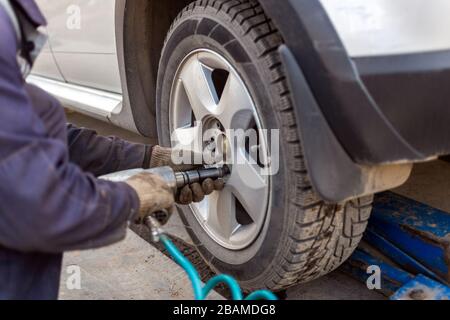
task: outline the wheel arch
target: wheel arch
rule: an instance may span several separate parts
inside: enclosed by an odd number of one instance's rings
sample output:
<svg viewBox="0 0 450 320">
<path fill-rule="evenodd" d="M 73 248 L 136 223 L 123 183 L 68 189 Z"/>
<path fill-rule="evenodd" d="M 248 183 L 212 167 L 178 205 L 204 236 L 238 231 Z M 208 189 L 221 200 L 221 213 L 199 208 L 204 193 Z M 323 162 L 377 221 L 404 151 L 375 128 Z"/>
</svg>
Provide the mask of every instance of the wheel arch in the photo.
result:
<svg viewBox="0 0 450 320">
<path fill-rule="evenodd" d="M 124 107 L 119 119 L 110 119 L 114 122 L 119 122 L 124 127 L 135 127 L 138 132 L 144 136 L 153 138 L 157 138 L 156 119 L 156 84 L 160 55 L 166 35 L 173 21 L 182 9 L 192 1 L 188 0 L 168 0 L 164 1 L 150 0 L 116 0 L 116 41 L 120 72 L 122 83 L 122 89 L 124 98 L 123 103 Z M 134 120 L 133 124 L 125 123 Z"/>
</svg>

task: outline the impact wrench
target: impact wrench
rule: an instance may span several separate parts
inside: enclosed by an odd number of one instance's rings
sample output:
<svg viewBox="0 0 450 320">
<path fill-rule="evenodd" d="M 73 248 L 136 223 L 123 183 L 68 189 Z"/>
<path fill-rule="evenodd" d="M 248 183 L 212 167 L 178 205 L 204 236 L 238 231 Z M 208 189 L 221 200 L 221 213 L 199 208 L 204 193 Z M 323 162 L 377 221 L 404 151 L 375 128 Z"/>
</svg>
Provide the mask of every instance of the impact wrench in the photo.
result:
<svg viewBox="0 0 450 320">
<path fill-rule="evenodd" d="M 192 284 L 194 295 L 196 300 L 205 300 L 211 291 L 221 283 L 227 284 L 230 289 L 233 300 L 244 300 L 243 293 L 237 281 L 229 275 L 219 275 L 213 278 L 202 287 L 201 278 L 197 271 L 190 261 L 180 252 L 167 235 L 162 226 L 166 224 L 171 216 L 166 212 L 154 212 L 147 216 L 144 223 L 151 231 L 152 242 L 156 243 L 161 242 L 172 257 L 186 272 Z M 207 179 L 215 180 L 220 178 L 224 178 L 230 174 L 229 167 L 215 168 L 206 168 L 184 172 L 175 172 L 171 167 L 162 167 L 147 170 L 141 169 L 129 170 L 108 175 L 100 178 L 108 181 L 123 182 L 136 175 L 145 172 L 155 174 L 161 177 L 173 191 L 175 194 L 184 187 L 196 183 L 201 183 Z M 265 290 L 261 290 L 248 295 L 245 300 L 279 300 L 272 292 Z"/>
</svg>

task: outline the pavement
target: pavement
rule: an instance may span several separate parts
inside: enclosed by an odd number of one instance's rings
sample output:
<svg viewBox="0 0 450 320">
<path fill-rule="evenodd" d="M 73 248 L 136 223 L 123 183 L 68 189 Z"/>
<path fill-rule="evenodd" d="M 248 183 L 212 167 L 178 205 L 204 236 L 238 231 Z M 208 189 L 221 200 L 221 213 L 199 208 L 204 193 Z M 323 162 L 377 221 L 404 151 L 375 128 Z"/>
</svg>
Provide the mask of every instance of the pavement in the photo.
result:
<svg viewBox="0 0 450 320">
<path fill-rule="evenodd" d="M 80 252 L 73 252 L 65 255 L 60 294 L 60 300 L 190 300 L 194 298 L 189 280 L 181 268 L 157 249 L 146 242 L 130 230 L 126 239 L 118 244 L 103 249 Z M 72 266 L 79 268 L 81 272 L 81 286 L 76 288 L 72 279 L 73 271 Z M 223 299 L 219 294 L 214 293 L 209 297 L 214 300 Z"/>
<path fill-rule="evenodd" d="M 86 300 L 137 300 L 154 299 L 158 300 L 171 299 L 193 299 L 192 293 L 189 281 L 181 269 L 176 264 L 154 247 L 130 230 L 125 241 L 113 246 L 103 249 L 81 252 L 73 252 L 65 255 L 61 286 L 60 299 L 65 300 L 81 299 Z M 429 163 L 416 165 L 413 175 L 407 184 L 394 191 L 403 195 L 443 210 L 450 212 L 450 164 L 441 160 Z M 381 300 L 386 298 L 376 291 L 368 290 L 366 286 L 350 277 L 340 270 L 315 281 L 293 287 L 286 292 L 286 299 L 291 300 Z M 132 133 L 91 118 L 72 112 L 68 112 L 68 118 L 70 122 L 80 126 L 93 128 L 103 135 L 115 135 L 132 141 L 146 143 L 157 143 Z M 187 245 L 193 244 L 179 217 L 175 216 L 166 228 L 170 234 L 180 239 Z M 71 266 L 79 267 L 81 274 L 81 289 L 69 290 L 66 282 L 71 279 L 71 274 L 67 273 Z M 215 299 L 222 299 L 221 294 L 216 293 L 210 298 Z"/>
</svg>

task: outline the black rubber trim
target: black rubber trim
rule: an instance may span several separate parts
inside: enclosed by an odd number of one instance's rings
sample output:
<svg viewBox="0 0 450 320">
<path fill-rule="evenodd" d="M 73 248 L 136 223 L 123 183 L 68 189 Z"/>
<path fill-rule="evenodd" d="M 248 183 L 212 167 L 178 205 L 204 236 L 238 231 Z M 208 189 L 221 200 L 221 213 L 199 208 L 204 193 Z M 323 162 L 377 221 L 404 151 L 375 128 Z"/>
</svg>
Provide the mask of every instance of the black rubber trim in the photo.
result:
<svg viewBox="0 0 450 320">
<path fill-rule="evenodd" d="M 450 153 L 450 112 L 449 108 L 450 94 L 449 86 L 450 82 L 450 50 L 444 51 L 411 54 L 407 54 L 353 59 L 363 81 L 383 113 L 402 136 L 421 153 L 426 156 L 446 155 Z"/>
<path fill-rule="evenodd" d="M 277 0 L 260 0 L 262 5 L 282 34 L 286 43 L 300 66 L 315 98 L 329 125 L 343 147 L 356 163 L 369 165 L 373 164 L 390 163 L 398 161 L 413 161 L 422 160 L 427 157 L 414 149 L 395 129 L 381 111 L 369 93 L 361 79 L 354 64 L 349 57 L 338 35 L 320 2 L 316 0 L 290 0 L 281 2 Z"/>
</svg>

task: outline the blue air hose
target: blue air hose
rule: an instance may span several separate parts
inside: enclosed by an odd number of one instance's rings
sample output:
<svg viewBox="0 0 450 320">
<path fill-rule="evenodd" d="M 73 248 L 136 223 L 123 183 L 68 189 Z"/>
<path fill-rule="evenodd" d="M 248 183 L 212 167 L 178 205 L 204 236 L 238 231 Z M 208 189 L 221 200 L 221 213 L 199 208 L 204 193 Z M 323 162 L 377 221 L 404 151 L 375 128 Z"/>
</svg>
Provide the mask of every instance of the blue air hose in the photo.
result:
<svg viewBox="0 0 450 320">
<path fill-rule="evenodd" d="M 244 299 L 242 291 L 236 280 L 227 275 L 219 275 L 209 280 L 203 288 L 202 286 L 202 282 L 198 273 L 190 261 L 186 258 L 182 254 L 168 237 L 164 235 L 160 235 L 160 240 L 168 252 L 174 259 L 186 272 L 192 284 L 194 295 L 196 300 L 205 300 L 211 291 L 221 283 L 228 285 L 231 291 L 232 299 L 237 301 L 248 300 L 267 300 L 274 301 L 279 299 L 271 292 L 266 290 L 257 291 L 251 294 Z"/>
</svg>

